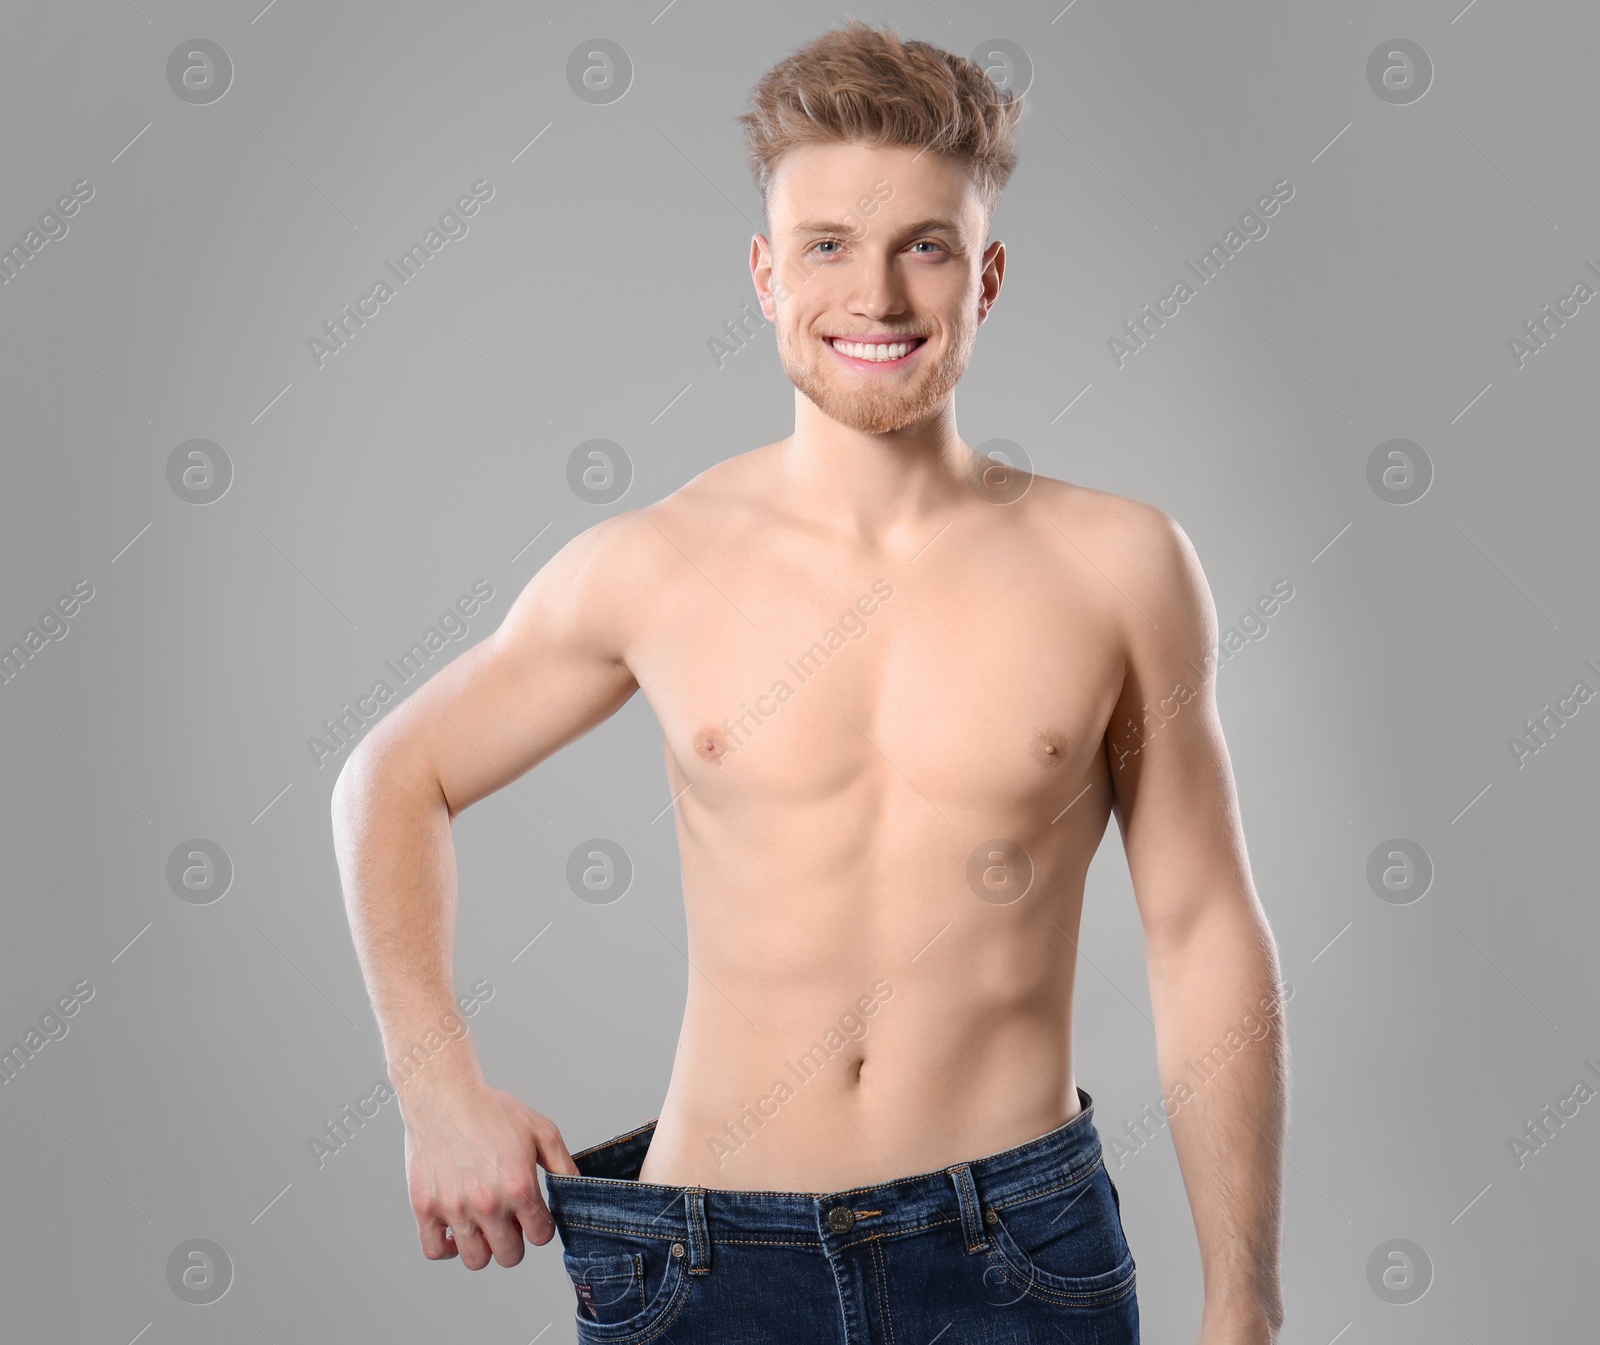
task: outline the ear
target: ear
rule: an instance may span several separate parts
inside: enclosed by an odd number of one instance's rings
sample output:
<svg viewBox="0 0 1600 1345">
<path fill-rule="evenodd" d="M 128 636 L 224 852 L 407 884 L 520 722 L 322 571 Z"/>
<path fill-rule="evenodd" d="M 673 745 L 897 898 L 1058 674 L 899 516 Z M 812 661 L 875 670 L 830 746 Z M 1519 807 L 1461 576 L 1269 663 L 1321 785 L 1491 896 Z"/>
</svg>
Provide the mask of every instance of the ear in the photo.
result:
<svg viewBox="0 0 1600 1345">
<path fill-rule="evenodd" d="M 771 288 L 773 264 L 771 245 L 765 235 L 759 232 L 753 235 L 750 258 L 751 275 L 763 316 L 770 322 L 777 323 L 777 299 Z"/>
<path fill-rule="evenodd" d="M 996 240 L 989 245 L 984 254 L 980 277 L 979 324 L 985 321 L 990 310 L 997 299 L 1002 285 L 1005 266 L 1005 251 L 1003 242 Z"/>
</svg>

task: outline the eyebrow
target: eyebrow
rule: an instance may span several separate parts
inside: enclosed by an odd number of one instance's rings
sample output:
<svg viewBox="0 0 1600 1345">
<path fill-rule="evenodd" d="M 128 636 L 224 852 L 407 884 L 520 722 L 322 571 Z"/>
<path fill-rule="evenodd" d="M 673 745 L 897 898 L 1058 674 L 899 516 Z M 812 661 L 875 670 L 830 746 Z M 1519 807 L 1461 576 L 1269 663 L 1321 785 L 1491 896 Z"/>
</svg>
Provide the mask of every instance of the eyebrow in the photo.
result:
<svg viewBox="0 0 1600 1345">
<path fill-rule="evenodd" d="M 824 220 L 807 220 L 798 223 L 791 228 L 791 234 L 814 233 L 827 233 L 842 234 L 848 237 L 856 235 L 860 227 L 859 223 L 854 227 L 841 222 Z M 961 230 L 959 223 L 943 217 L 932 217 L 912 223 L 901 232 L 906 236 L 929 232 L 942 231 L 959 235 Z"/>
</svg>

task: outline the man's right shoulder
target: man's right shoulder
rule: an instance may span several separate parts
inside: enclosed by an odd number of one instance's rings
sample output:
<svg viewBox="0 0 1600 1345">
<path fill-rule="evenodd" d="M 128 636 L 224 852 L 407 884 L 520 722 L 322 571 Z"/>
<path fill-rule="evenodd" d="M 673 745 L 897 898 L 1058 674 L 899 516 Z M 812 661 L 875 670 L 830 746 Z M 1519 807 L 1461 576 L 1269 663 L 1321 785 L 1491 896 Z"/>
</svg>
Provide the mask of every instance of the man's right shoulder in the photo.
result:
<svg viewBox="0 0 1600 1345">
<path fill-rule="evenodd" d="M 766 499 L 759 482 L 764 468 L 763 449 L 756 449 L 716 462 L 661 499 L 612 514 L 579 531 L 545 564 L 562 583 L 614 608 L 619 605 L 648 607 L 661 599 L 663 586 L 690 567 L 683 564 L 706 544 L 741 530 L 741 522 L 755 522 Z"/>
<path fill-rule="evenodd" d="M 656 548 L 682 540 L 688 542 L 702 532 L 726 533 L 744 518 L 759 512 L 767 504 L 768 445 L 729 457 L 711 465 L 659 500 L 611 515 L 581 532 L 573 541 L 587 538 L 585 549 L 607 558 L 608 563 L 628 564 L 642 556 L 647 559 Z"/>
</svg>

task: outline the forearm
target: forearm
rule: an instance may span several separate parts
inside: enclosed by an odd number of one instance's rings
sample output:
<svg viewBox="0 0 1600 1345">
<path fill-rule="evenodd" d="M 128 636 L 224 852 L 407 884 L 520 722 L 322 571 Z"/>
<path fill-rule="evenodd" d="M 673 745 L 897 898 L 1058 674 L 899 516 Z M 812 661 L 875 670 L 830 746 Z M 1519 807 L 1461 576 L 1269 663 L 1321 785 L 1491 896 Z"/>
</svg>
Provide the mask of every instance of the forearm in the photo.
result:
<svg viewBox="0 0 1600 1345">
<path fill-rule="evenodd" d="M 436 778 L 395 755 L 358 756 L 347 762 L 334 791 L 332 810 L 335 850 L 346 909 L 365 983 L 380 1029 L 391 1079 L 403 1096 L 424 1065 L 428 1079 L 481 1078 L 474 1051 L 456 1008 L 453 977 L 453 940 L 457 890 L 450 812 Z"/>
<path fill-rule="evenodd" d="M 1280 1270 L 1283 1143 L 1286 1120 L 1288 1051 L 1277 960 L 1270 936 L 1252 901 L 1223 904 L 1193 925 L 1180 942 L 1151 947 L 1151 981 L 1161 1079 L 1173 1137 L 1195 1221 L 1205 1277 L 1205 1345 L 1272 1345 L 1283 1316 Z"/>
</svg>

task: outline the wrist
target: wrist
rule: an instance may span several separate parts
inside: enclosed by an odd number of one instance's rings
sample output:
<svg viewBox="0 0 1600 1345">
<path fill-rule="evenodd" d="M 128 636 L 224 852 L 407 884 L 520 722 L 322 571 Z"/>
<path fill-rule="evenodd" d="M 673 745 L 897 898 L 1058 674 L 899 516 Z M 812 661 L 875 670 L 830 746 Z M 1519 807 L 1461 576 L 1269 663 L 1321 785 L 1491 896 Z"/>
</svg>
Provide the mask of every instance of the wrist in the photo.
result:
<svg viewBox="0 0 1600 1345">
<path fill-rule="evenodd" d="M 1278 1345 L 1283 1318 L 1281 1304 L 1233 1301 L 1223 1306 L 1208 1298 L 1202 1317 L 1201 1345 Z"/>
<path fill-rule="evenodd" d="M 409 1097 L 422 1095 L 441 1089 L 452 1090 L 485 1082 L 464 1022 L 451 1012 L 441 1016 L 441 1021 L 449 1024 L 441 1030 L 424 1030 L 415 1035 L 405 1047 L 391 1050 L 387 1063 L 388 1079 L 402 1103 Z"/>
</svg>

